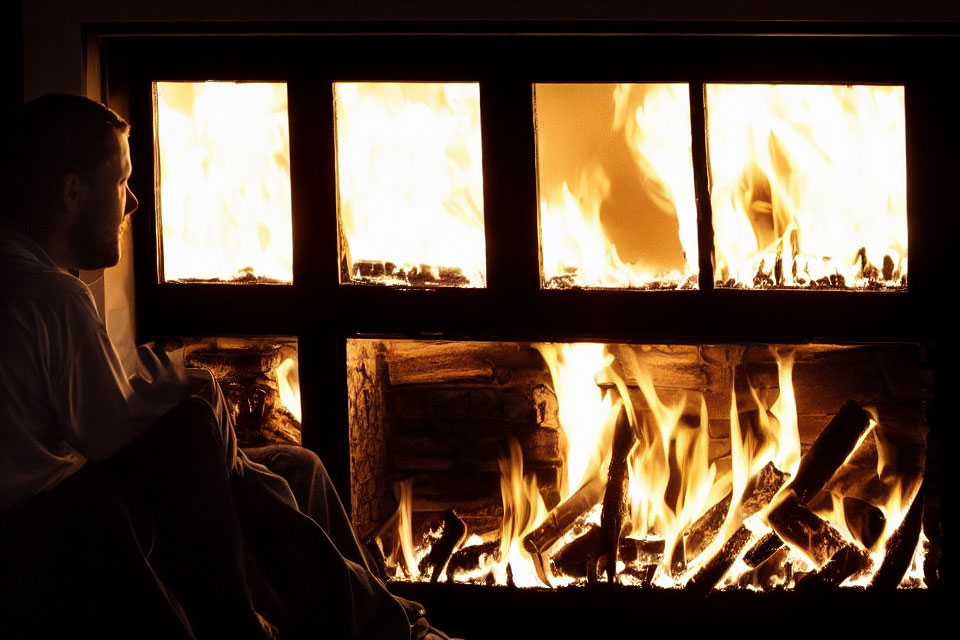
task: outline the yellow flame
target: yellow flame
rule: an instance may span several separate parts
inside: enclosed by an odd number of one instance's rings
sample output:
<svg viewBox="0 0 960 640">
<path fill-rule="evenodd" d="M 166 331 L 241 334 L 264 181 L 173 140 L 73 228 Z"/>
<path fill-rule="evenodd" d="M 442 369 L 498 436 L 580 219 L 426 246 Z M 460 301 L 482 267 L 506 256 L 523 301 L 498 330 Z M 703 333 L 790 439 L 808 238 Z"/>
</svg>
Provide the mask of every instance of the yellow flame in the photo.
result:
<svg viewBox="0 0 960 640">
<path fill-rule="evenodd" d="M 684 254 L 685 266 L 681 277 L 685 278 L 698 273 L 697 212 L 694 185 L 690 112 L 689 105 L 689 85 L 677 83 L 648 85 L 619 84 L 615 92 L 616 112 L 615 118 L 616 128 L 624 127 L 624 134 L 637 166 L 652 188 L 648 192 L 654 196 L 659 206 L 667 212 L 675 212 L 679 226 L 679 235 Z M 630 118 L 631 95 L 641 94 L 641 102 Z"/>
<path fill-rule="evenodd" d="M 412 524 L 412 480 L 405 480 L 397 483 L 399 495 L 398 515 L 399 519 L 398 527 L 400 552 L 399 559 L 408 579 L 415 580 L 420 577 L 418 555 L 413 543 Z"/>
<path fill-rule="evenodd" d="M 642 288 L 654 285 L 680 286 L 698 272 L 696 209 L 693 185 L 688 84 L 621 84 L 611 86 L 610 96 L 614 102 L 613 131 L 623 130 L 623 137 L 646 193 L 667 215 L 676 216 L 684 258 L 684 267 L 666 273 L 652 267 L 642 258 L 636 262 L 623 261 L 601 222 L 600 212 L 611 191 L 610 177 L 598 161 L 589 160 L 580 172 L 579 181 L 572 189 L 567 180 L 551 191 L 541 190 L 540 222 L 543 280 L 546 287 Z M 544 110 L 555 107 L 538 97 L 536 104 L 538 118 L 543 116 Z M 538 174 L 542 186 L 546 180 L 540 140 L 538 147 L 540 158 Z M 639 236 L 646 231 L 635 227 L 630 232 Z M 552 85 L 537 85 L 541 92 Z M 696 287 L 696 282 L 688 281 L 686 286 Z"/>
<path fill-rule="evenodd" d="M 802 286 L 817 282 L 833 287 L 901 286 L 907 272 L 906 174 L 904 94 L 903 86 L 755 85 L 707 84 L 706 93 L 709 162 L 718 283 L 733 280 L 736 286 Z"/>
<path fill-rule="evenodd" d="M 549 369 L 558 403 L 558 418 L 566 441 L 564 465 L 561 474 L 563 478 L 560 489 L 561 499 L 565 499 L 598 471 L 604 454 L 602 447 L 604 426 L 612 423 L 619 408 L 610 395 L 605 393 L 597 384 L 596 377 L 607 368 L 613 360 L 613 356 L 605 352 L 605 345 L 592 343 L 558 344 L 541 343 L 533 345 L 540 353 Z"/>
<path fill-rule="evenodd" d="M 532 530 L 545 519 L 547 511 L 538 489 L 536 478 L 532 475 L 524 476 L 522 452 L 519 443 L 512 437 L 509 444 L 510 451 L 509 456 L 499 461 L 501 476 L 501 490 L 503 509 L 500 544 L 500 562 L 492 570 L 494 574 L 502 583 L 506 582 L 506 569 L 509 564 L 513 582 L 518 586 L 535 586 L 540 584 L 534 564 L 529 554 L 521 544 L 522 537 Z"/>
<path fill-rule="evenodd" d="M 632 526 L 631 536 L 642 539 L 651 536 L 663 538 L 665 552 L 654 583 L 663 586 L 672 585 L 679 558 L 673 555 L 681 536 L 688 526 L 702 514 L 716 476 L 716 467 L 709 462 L 709 432 L 706 402 L 702 395 L 691 397 L 684 392 L 669 404 L 660 398 L 649 370 L 633 350 L 623 350 L 620 356 L 629 361 L 648 409 L 639 425 L 639 437 L 628 459 L 629 494 Z M 691 399 L 698 414 L 696 424 L 691 424 L 684 417 L 689 405 Z"/>
<path fill-rule="evenodd" d="M 459 268 L 471 287 L 485 287 L 485 239 L 484 235 L 479 87 L 477 83 L 335 83 L 337 178 L 340 227 L 351 279 L 358 279 L 357 260 L 394 263 L 398 269 L 429 267 L 433 279 L 441 278 L 438 267 Z M 390 274 L 385 274 L 382 282 L 391 282 Z"/>
<path fill-rule="evenodd" d="M 161 222 L 163 281 L 190 279 L 227 280 L 261 277 L 287 283 L 292 282 L 292 242 L 289 143 L 286 85 L 282 83 L 178 82 L 157 82 L 157 142 L 160 180 L 158 211 Z"/>
<path fill-rule="evenodd" d="M 296 359 L 291 357 L 286 359 L 277 367 L 275 372 L 277 377 L 278 389 L 281 405 L 289 411 L 295 417 L 298 422 L 302 422 L 302 416 L 298 369 L 298 363 Z"/>
</svg>

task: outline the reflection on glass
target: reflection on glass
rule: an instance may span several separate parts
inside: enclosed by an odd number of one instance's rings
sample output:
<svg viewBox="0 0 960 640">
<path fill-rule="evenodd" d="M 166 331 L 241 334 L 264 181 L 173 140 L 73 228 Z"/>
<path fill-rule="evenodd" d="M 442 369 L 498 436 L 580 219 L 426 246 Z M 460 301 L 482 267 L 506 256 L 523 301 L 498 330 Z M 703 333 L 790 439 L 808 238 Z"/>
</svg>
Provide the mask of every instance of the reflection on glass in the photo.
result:
<svg viewBox="0 0 960 640">
<path fill-rule="evenodd" d="M 689 92 L 687 84 L 538 84 L 534 86 L 543 286 L 547 288 L 592 287 L 629 288 L 696 288 L 698 271 L 697 222 L 691 151 Z"/>
<path fill-rule="evenodd" d="M 905 288 L 907 281 L 907 243 L 904 87 L 895 86 L 773 85 L 733 85 L 711 84 L 706 86 L 709 164 L 716 256 L 717 286 L 755 288 L 776 287 L 886 289 Z"/>
<path fill-rule="evenodd" d="M 286 85 L 282 83 L 182 82 L 157 82 L 156 87 L 156 130 L 159 165 L 158 215 L 162 241 L 161 281 L 292 282 L 292 242 L 289 143 Z"/>
<path fill-rule="evenodd" d="M 406 286 L 485 287 L 485 247 L 483 208 L 479 85 L 475 83 L 335 83 L 338 206 L 341 250 L 341 281 Z"/>
</svg>

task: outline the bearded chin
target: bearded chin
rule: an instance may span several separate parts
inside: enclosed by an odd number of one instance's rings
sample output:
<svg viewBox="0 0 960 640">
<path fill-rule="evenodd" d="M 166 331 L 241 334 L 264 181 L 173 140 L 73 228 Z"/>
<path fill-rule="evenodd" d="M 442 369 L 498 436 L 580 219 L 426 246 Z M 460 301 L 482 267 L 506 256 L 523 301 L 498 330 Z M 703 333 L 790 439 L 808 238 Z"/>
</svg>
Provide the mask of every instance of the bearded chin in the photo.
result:
<svg viewBox="0 0 960 640">
<path fill-rule="evenodd" d="M 71 246 L 77 268 L 87 270 L 94 270 L 102 268 L 115 266 L 119 261 L 120 255 L 120 231 L 115 229 L 108 229 L 92 224 L 96 218 L 92 216 L 79 216 L 70 231 Z"/>
</svg>

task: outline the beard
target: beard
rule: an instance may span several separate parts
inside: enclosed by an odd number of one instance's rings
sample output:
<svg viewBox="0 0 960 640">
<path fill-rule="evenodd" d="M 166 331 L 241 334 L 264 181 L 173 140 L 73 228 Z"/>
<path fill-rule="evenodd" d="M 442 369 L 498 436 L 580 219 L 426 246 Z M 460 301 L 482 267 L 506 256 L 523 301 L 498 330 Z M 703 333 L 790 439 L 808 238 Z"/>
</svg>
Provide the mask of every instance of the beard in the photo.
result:
<svg viewBox="0 0 960 640">
<path fill-rule="evenodd" d="M 103 203 L 91 202 L 75 219 L 69 231 L 69 236 L 77 269 L 92 270 L 115 266 L 120 260 L 120 238 L 126 224 L 105 220 L 105 213 L 108 209 L 104 207 Z"/>
</svg>

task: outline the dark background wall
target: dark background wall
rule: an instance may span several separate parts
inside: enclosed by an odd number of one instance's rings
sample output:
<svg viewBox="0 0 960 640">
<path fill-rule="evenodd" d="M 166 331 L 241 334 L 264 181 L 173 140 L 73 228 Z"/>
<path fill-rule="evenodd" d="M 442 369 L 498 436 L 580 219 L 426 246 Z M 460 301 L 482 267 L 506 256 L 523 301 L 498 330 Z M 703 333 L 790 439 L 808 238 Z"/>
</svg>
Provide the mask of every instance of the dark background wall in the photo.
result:
<svg viewBox="0 0 960 640">
<path fill-rule="evenodd" d="M 3 26 L 2 35 L 2 50 L 0 56 L 2 63 L 1 77 L 8 78 L 4 83 L 0 83 L 2 87 L 2 107 L 5 113 L 14 109 L 23 102 L 23 34 L 22 3 L 18 0 L 12 0 L 2 4 L 0 22 Z"/>
<path fill-rule="evenodd" d="M 489 0 L 475 3 L 457 3 L 446 0 L 273 0 L 217 0 L 206 2 L 186 0 L 22 0 L 25 81 L 24 92 L 27 99 L 52 91 L 83 91 L 82 25 L 94 22 L 161 21 L 197 22 L 224 20 L 239 21 L 412 20 L 703 20 L 956 21 L 960 20 L 960 3 L 955 0 L 794 0 L 729 0 L 722 2 L 711 0 Z M 17 11 L 22 1 L 12 0 L 14 7 L 3 11 Z"/>
</svg>

